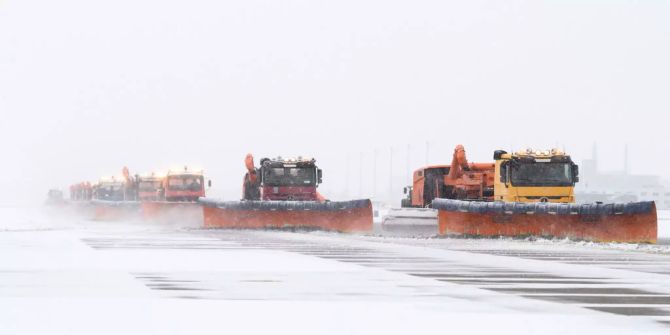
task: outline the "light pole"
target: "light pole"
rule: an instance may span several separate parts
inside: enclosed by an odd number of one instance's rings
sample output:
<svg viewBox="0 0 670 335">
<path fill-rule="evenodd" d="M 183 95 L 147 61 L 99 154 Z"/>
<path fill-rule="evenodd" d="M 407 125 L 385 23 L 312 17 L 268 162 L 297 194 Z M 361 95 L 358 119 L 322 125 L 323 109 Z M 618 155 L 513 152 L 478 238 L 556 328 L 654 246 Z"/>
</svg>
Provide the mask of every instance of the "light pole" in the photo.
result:
<svg viewBox="0 0 670 335">
<path fill-rule="evenodd" d="M 363 196 L 362 190 L 363 176 L 363 152 L 360 152 L 359 167 L 359 188 L 358 193 L 360 198 L 364 197 Z"/>
<path fill-rule="evenodd" d="M 346 170 L 345 179 L 346 177 L 345 184 L 345 194 L 346 198 L 350 198 L 349 190 L 350 174 L 350 153 L 347 153 L 346 162 Z"/>
<path fill-rule="evenodd" d="M 373 152 L 373 166 L 372 170 L 373 180 L 373 185 L 372 196 L 373 198 L 376 197 L 376 181 L 377 169 L 376 165 L 377 157 L 377 148 L 375 148 Z"/>
<path fill-rule="evenodd" d="M 393 194 L 393 147 L 390 147 L 389 164 L 389 202 L 390 206 L 392 204 Z"/>
<path fill-rule="evenodd" d="M 410 174 L 410 158 L 411 144 L 408 144 L 407 146 L 406 159 L 406 173 L 405 177 L 409 176 Z"/>
</svg>

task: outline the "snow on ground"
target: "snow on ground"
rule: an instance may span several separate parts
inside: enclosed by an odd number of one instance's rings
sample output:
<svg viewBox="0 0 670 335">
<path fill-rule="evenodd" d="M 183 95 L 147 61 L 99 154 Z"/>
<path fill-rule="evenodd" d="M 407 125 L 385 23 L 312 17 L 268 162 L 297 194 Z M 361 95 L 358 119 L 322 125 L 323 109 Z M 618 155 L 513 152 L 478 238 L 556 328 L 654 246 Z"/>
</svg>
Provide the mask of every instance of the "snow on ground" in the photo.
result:
<svg viewBox="0 0 670 335">
<path fill-rule="evenodd" d="M 667 274 L 621 269 L 602 264 L 584 265 L 498 255 L 492 251 L 518 246 L 518 240 L 388 239 L 324 233 L 303 233 L 197 230 L 139 222 L 96 222 L 51 210 L 0 208 L 0 294 L 0 334 L 218 334 L 222 333 L 325 334 L 427 334 L 457 331 L 470 333 L 523 334 L 605 333 L 612 334 L 664 333 L 668 331 L 664 315 L 625 316 L 590 309 L 610 306 L 602 303 L 588 305 L 553 301 L 549 299 L 529 299 L 526 295 L 505 293 L 495 288 L 514 289 L 529 285 L 536 288 L 575 287 L 585 277 L 608 277 L 598 286 L 603 288 L 631 287 L 658 292 L 657 299 L 670 292 Z M 502 270 L 511 276 L 532 277 L 529 273 L 542 275 L 544 279 L 516 284 L 512 281 L 478 282 L 474 274 L 483 273 L 490 279 Z M 573 250 L 571 246 L 552 246 L 539 249 Z M 600 254 L 618 255 L 622 252 L 595 250 Z M 659 268 L 669 269 L 668 264 L 659 262 Z M 459 281 L 467 275 L 473 283 Z M 556 281 L 556 274 L 567 278 Z M 648 257 L 666 257 L 662 255 L 644 255 Z M 531 250 L 534 243 L 525 243 Z"/>
<path fill-rule="evenodd" d="M 659 211 L 658 212 L 658 234 L 659 238 L 661 238 L 670 239 L 670 210 L 661 210 Z"/>
<path fill-rule="evenodd" d="M 670 254 L 670 210 L 658 210 L 658 241 L 657 245 L 625 243 L 598 243 L 586 241 L 574 241 L 567 238 L 561 239 L 550 239 L 533 237 L 522 240 L 513 238 L 503 237 L 496 239 L 505 241 L 510 244 L 524 245 L 524 243 L 531 246 L 544 245 L 562 245 L 574 248 L 608 249 L 626 251 L 635 251 L 651 253 Z M 413 237 L 426 238 L 435 237 L 436 233 L 433 232 L 412 234 L 408 232 L 400 232 L 394 233 L 384 232 L 379 223 L 375 222 L 375 228 L 374 235 L 384 236 L 384 238 L 392 240 L 395 238 L 403 239 L 407 237 Z M 437 219 L 434 224 L 437 225 Z"/>
</svg>

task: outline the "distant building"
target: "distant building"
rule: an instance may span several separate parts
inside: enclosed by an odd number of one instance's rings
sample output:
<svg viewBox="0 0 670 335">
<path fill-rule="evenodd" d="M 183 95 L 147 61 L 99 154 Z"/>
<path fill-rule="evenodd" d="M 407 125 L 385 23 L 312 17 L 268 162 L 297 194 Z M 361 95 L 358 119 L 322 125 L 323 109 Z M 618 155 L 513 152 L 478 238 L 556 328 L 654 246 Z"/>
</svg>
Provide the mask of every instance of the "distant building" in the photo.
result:
<svg viewBox="0 0 670 335">
<path fill-rule="evenodd" d="M 600 172 L 597 160 L 597 151 L 594 144 L 592 158 L 583 160 L 580 166 L 580 181 L 576 187 L 576 197 L 578 202 L 592 202 L 596 201 L 609 202 L 655 201 L 658 209 L 670 209 L 670 185 L 662 180 L 660 176 L 650 175 L 640 175 L 630 174 L 628 170 L 628 162 L 627 147 L 624 154 L 625 160 L 624 171 L 616 172 Z"/>
</svg>

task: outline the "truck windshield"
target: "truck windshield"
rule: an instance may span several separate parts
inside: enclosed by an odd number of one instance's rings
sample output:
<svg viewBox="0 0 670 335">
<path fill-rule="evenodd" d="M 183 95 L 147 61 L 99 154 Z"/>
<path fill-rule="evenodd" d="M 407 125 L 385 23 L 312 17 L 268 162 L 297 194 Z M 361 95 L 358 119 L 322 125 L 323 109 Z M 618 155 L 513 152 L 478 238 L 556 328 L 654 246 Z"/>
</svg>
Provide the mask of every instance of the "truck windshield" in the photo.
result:
<svg viewBox="0 0 670 335">
<path fill-rule="evenodd" d="M 161 181 L 141 181 L 139 184 L 139 190 L 144 192 L 148 192 L 155 191 L 159 189 L 161 185 Z"/>
<path fill-rule="evenodd" d="M 204 180 L 202 176 L 169 176 L 168 179 L 168 190 L 181 191 L 189 191 L 198 192 L 203 190 L 203 180 Z"/>
<path fill-rule="evenodd" d="M 123 185 L 111 184 L 103 184 L 98 187 L 96 191 L 96 198 L 102 200 L 106 200 L 119 201 L 124 200 L 124 194 Z"/>
<path fill-rule="evenodd" d="M 511 165 L 511 181 L 513 186 L 572 186 L 574 183 L 572 168 L 572 164 L 568 163 L 520 163 Z"/>
<path fill-rule="evenodd" d="M 263 183 L 267 186 L 311 186 L 315 185 L 316 179 L 315 167 L 304 168 L 294 167 L 288 168 L 280 167 L 278 168 L 264 168 Z"/>
</svg>

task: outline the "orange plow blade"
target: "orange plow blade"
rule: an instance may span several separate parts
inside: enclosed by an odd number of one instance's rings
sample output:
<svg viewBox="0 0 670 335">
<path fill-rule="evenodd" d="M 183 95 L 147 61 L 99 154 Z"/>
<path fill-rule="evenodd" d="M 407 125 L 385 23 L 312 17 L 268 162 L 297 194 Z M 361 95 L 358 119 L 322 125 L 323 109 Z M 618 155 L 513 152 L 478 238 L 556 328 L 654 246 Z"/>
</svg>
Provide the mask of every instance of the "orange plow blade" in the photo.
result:
<svg viewBox="0 0 670 335">
<path fill-rule="evenodd" d="M 90 202 L 93 209 L 93 220 L 106 221 L 115 221 L 132 219 L 140 217 L 140 210 L 138 202 L 124 201 L 114 201 L 94 200 Z"/>
<path fill-rule="evenodd" d="M 462 201 L 445 199 L 437 199 L 433 201 L 432 207 L 438 210 L 439 235 L 450 235 L 493 237 L 503 236 L 516 237 L 533 236 L 566 238 L 602 242 L 647 243 L 657 243 L 657 216 L 655 202 L 645 202 L 618 204 L 511 203 L 495 202 Z"/>
<path fill-rule="evenodd" d="M 95 206 L 92 201 L 69 201 L 68 206 L 72 211 L 75 215 L 89 219 L 94 218 L 95 214 Z"/>
<path fill-rule="evenodd" d="M 220 202 L 202 198 L 198 200 L 203 204 L 205 228 L 234 228 L 257 229 L 288 228 L 317 229 L 344 232 L 371 232 L 373 223 L 371 201 L 367 199 L 339 202 L 327 202 L 323 203 L 303 201 L 252 201 Z"/>
<path fill-rule="evenodd" d="M 182 224 L 201 227 L 203 224 L 203 212 L 201 204 L 193 202 L 177 202 L 154 201 L 150 202 L 141 202 L 141 208 L 142 218 L 146 220 L 151 221 L 168 224 Z"/>
</svg>

